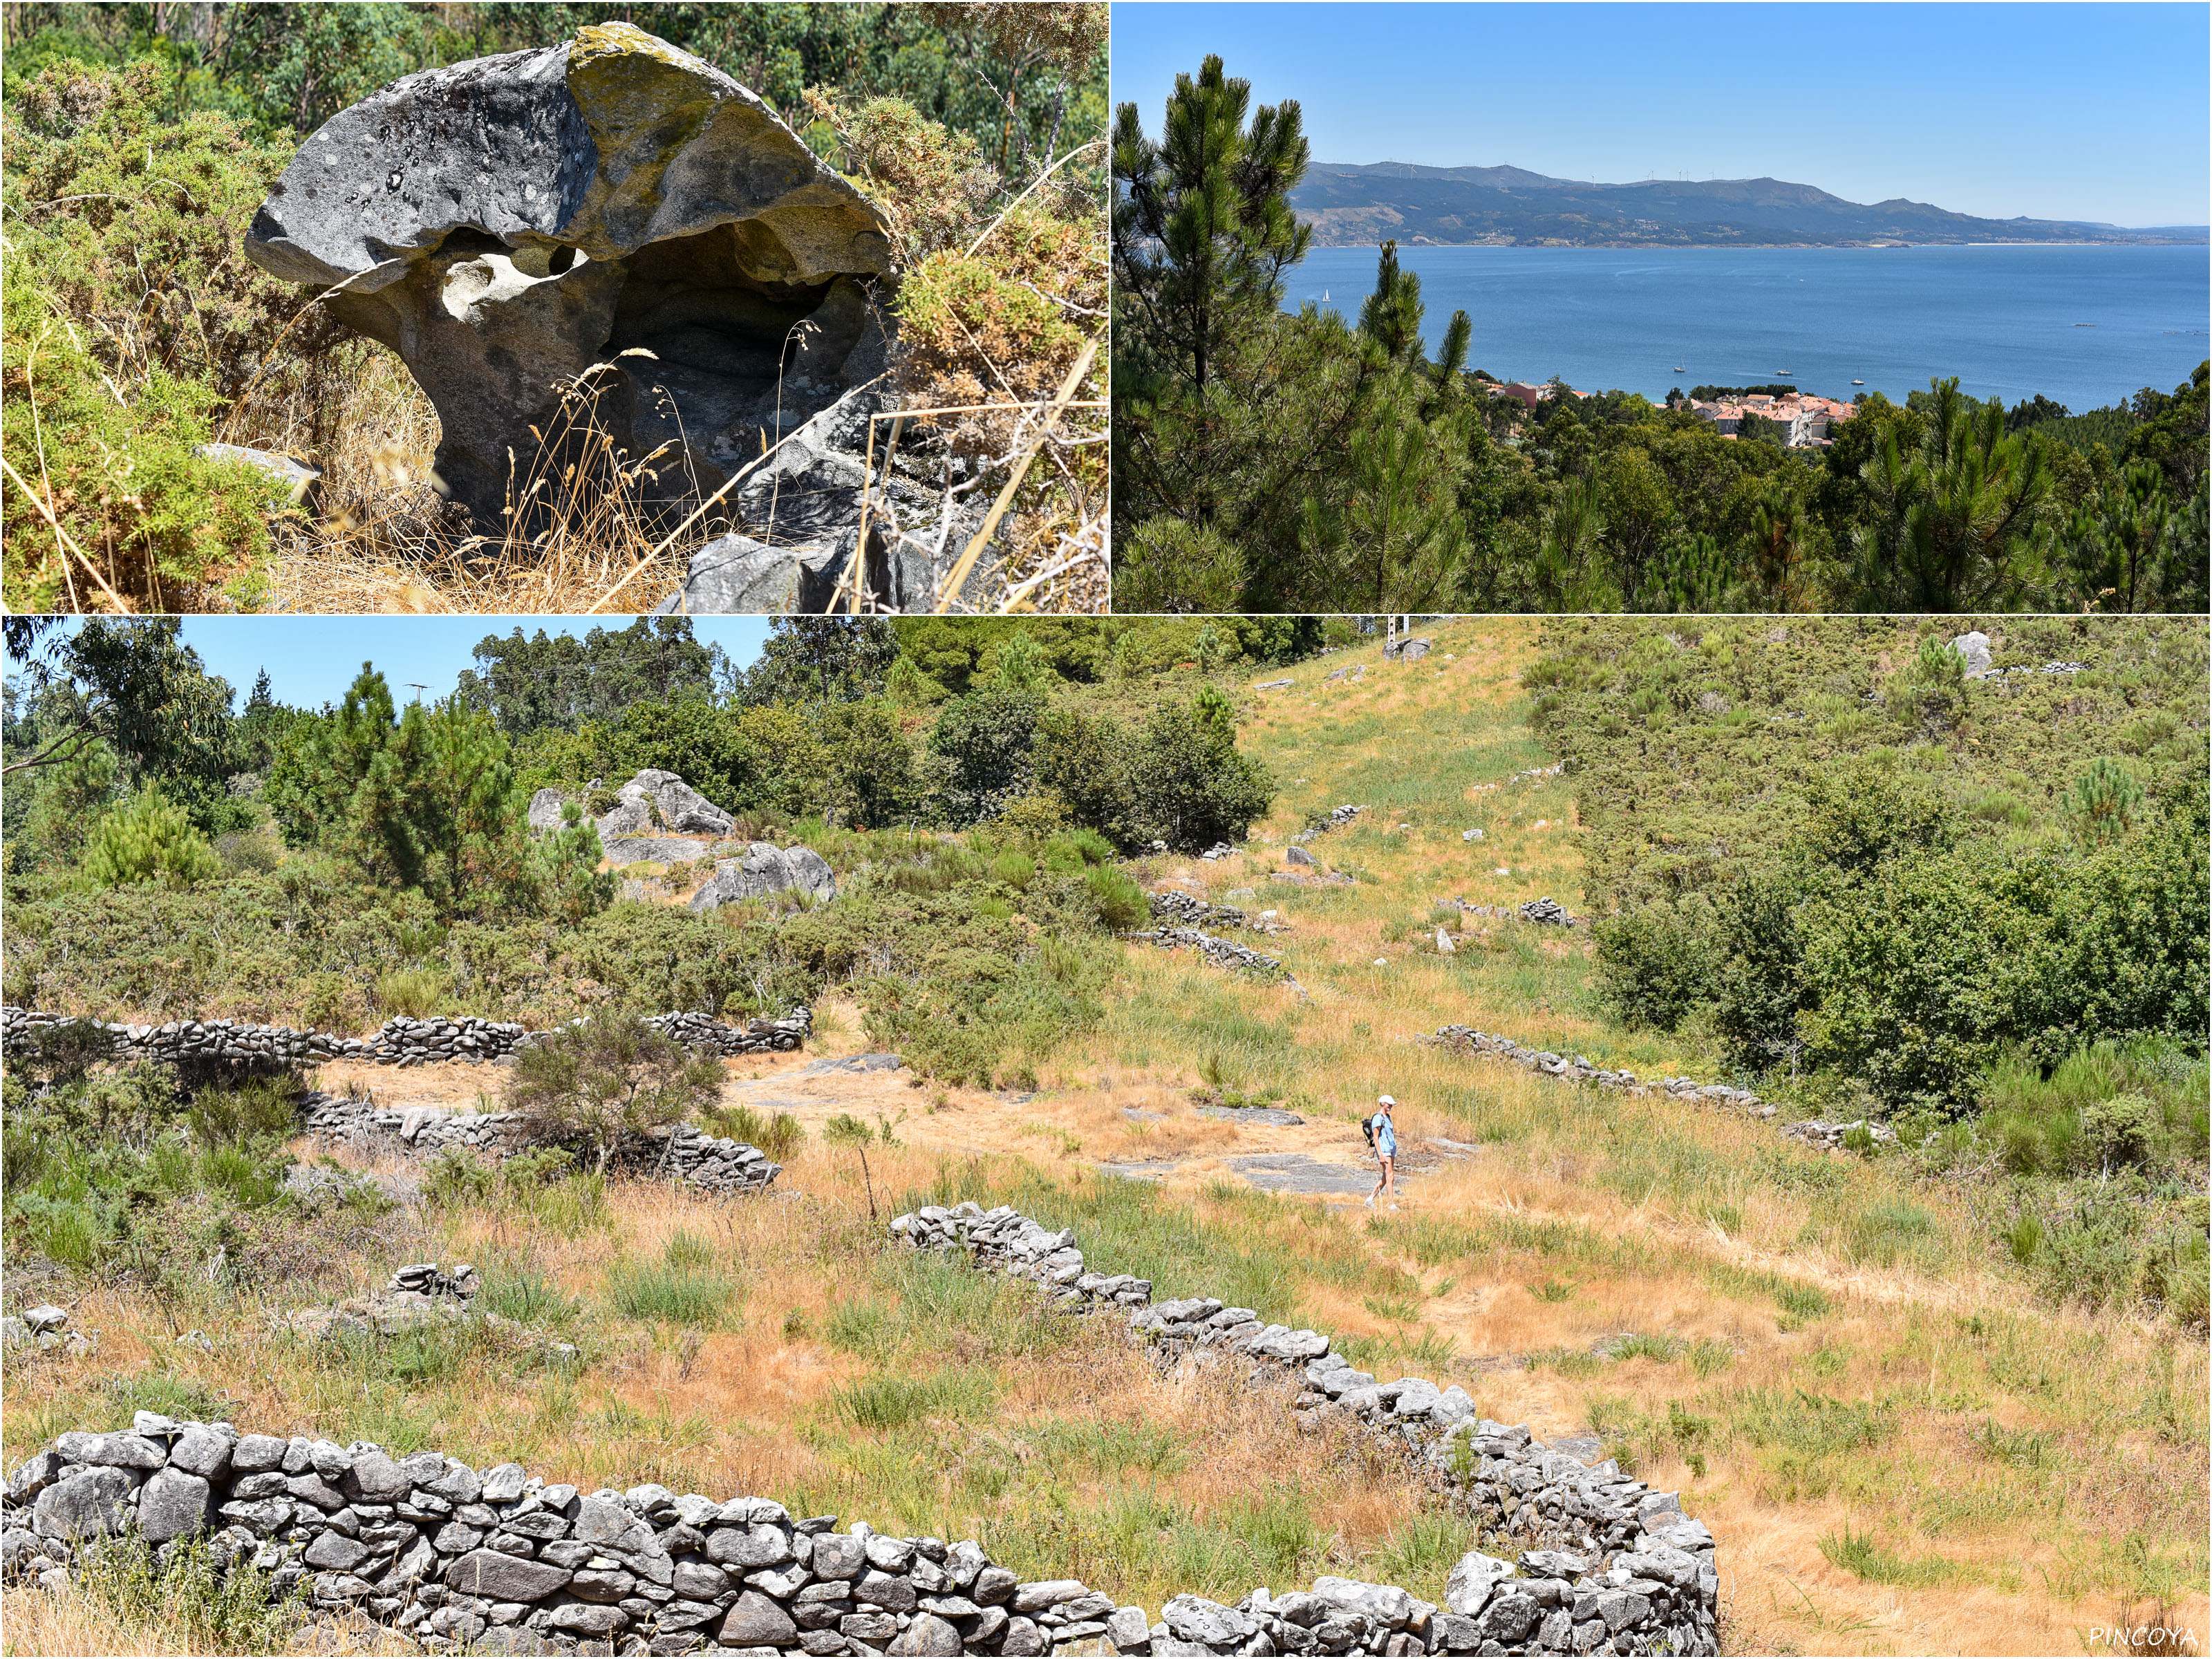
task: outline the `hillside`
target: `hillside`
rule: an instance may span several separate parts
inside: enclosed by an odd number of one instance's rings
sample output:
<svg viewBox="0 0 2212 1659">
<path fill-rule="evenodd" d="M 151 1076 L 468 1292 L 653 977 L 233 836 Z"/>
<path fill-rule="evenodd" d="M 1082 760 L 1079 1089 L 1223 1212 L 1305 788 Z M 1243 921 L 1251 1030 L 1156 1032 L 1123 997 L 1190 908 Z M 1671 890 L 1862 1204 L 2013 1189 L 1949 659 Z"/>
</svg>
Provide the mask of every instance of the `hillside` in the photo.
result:
<svg viewBox="0 0 2212 1659">
<path fill-rule="evenodd" d="M 1316 162 L 1290 199 L 1321 246 L 1372 245 L 1392 238 L 1408 244 L 1647 246 L 1854 246 L 1941 243 L 2200 243 L 2208 233 L 2201 225 L 2131 228 L 2078 222 L 1978 218 L 1899 198 L 1870 204 L 1853 204 L 1813 186 L 1770 179 L 1596 183 L 1551 178 L 1512 167 L 1441 168 L 1389 162 L 1361 166 Z"/>
<path fill-rule="evenodd" d="M 1120 721 L 1215 688 L 1235 707 L 1239 751 L 1272 773 L 1273 796 L 1226 855 L 1141 854 L 1097 866 L 1271 925 L 1208 931 L 1279 960 L 1285 979 L 1073 925 L 1066 844 L 1002 826 L 960 838 L 789 824 L 830 859 L 841 892 L 826 908 L 748 909 L 732 994 L 775 930 L 794 959 L 868 921 L 840 969 L 818 968 L 808 1051 L 725 1059 L 714 1111 L 783 1164 L 769 1194 L 714 1199 L 631 1175 L 466 1174 L 392 1141 L 295 1139 L 292 1152 L 366 1184 L 310 1214 L 145 1186 L 126 1253 L 100 1266 L 22 1247 L 61 1207 L 9 1211 L 8 1308 L 63 1300 L 98 1349 L 9 1353 L 8 1464 L 68 1427 L 113 1427 L 138 1408 L 527 1468 L 576 1486 L 755 1493 L 897 1532 L 973 1539 L 1026 1579 L 1077 1578 L 1119 1601 L 1303 1589 L 1329 1573 L 1401 1585 L 1433 1601 L 1462 1551 L 1507 1546 L 1336 1419 L 1291 1413 L 1231 1366 L 1156 1365 L 1105 1322 L 1044 1318 L 1025 1288 L 884 1248 L 884 1223 L 924 1203 L 1010 1204 L 1073 1238 L 1097 1272 L 1143 1274 L 1158 1297 L 1212 1296 L 1324 1332 L 1367 1371 L 1456 1384 L 1480 1413 L 1680 1496 L 1718 1539 L 1723 1652 L 2073 1652 L 2087 1624 L 2205 1626 L 2204 1317 L 2159 1276 L 2166 1231 L 2203 1241 L 2203 1127 L 2184 1117 L 2142 1164 L 2011 1175 L 1974 1133 L 1831 1152 L 1783 1131 L 1850 1102 L 1843 1087 L 1733 1069 L 1710 1019 L 1631 1023 L 1619 1009 L 1600 930 L 1497 915 L 1540 897 L 1602 921 L 1652 869 L 1582 744 L 1617 742 L 1654 664 L 1691 664 L 1638 719 L 1675 726 L 1685 764 L 1638 776 L 1676 837 L 1798 813 L 1765 782 L 1850 747 L 1910 755 L 2020 855 L 2037 846 L 2049 779 L 2113 757 L 2156 786 L 2203 744 L 2201 625 L 2044 623 L 1992 638 L 1996 667 L 2081 661 L 2062 691 L 2035 679 L 1968 684 L 1965 721 L 1827 733 L 1815 751 L 1792 715 L 1876 689 L 1894 722 L 1899 665 L 1965 624 L 1842 621 L 1608 627 L 1465 619 L 1423 627 L 1426 654 L 1393 663 L 1370 641 L 1272 666 L 1255 661 L 1051 688 L 1063 714 Z M 285 1316 L 380 1285 L 396 1263 L 475 1261 L 489 1306 L 577 1350 L 564 1361 L 500 1330 L 309 1341 Z M 519 984 L 518 1011 L 594 994 L 572 960 L 483 925 L 438 929 L 402 916 L 419 968 L 457 967 L 446 1006 Z M 1634 1073 L 1754 1086 L 1774 1116 L 1571 1081 L 1417 1041 L 1451 1023 Z M 159 1644 L 143 1600 L 9 1589 L 11 1647 L 57 1654 Z M 1020 1029 L 1034 1047 L 981 1067 L 918 1019 L 904 1066 L 839 1065 L 898 1041 L 884 987 L 923 961 L 933 1012 Z M 395 1069 L 342 1060 L 313 1080 L 395 1109 L 496 1104 L 502 1073 L 457 1060 Z M 704 870 L 638 865 L 613 915 L 647 969 Z M 1401 1208 L 1370 1214 L 1359 1116 L 1386 1091 L 1400 1101 Z M 2203 1095 L 2202 1053 L 2130 1051 L 2153 1105 Z M 2122 1265 L 2103 1286 L 2053 1270 L 2091 1237 Z M 2125 1243 L 2091 1192 L 2126 1194 L 2140 1230 Z M 1763 727 L 1698 701 L 1719 690 L 1772 716 Z M 46 952 L 40 986 L 100 982 Z"/>
</svg>

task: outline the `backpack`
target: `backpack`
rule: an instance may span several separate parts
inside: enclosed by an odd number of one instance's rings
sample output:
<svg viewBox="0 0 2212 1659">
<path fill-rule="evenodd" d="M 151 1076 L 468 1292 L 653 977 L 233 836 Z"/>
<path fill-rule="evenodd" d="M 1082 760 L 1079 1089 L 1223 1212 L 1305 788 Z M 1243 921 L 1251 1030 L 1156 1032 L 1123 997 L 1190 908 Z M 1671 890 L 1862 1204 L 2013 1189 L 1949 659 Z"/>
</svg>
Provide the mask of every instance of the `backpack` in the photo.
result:
<svg viewBox="0 0 2212 1659">
<path fill-rule="evenodd" d="M 1374 1150 L 1376 1141 L 1376 1120 L 1372 1115 L 1362 1119 L 1361 1126 L 1368 1147 L 1370 1151 Z"/>
</svg>

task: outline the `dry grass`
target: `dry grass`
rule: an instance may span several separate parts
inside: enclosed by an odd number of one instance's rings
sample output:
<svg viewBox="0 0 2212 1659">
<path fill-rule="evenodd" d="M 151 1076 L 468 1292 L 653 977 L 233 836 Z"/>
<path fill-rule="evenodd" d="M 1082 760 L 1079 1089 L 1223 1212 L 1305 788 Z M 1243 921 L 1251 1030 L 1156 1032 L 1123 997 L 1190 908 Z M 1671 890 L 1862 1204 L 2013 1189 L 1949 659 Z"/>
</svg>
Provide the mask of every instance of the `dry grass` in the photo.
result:
<svg viewBox="0 0 2212 1659">
<path fill-rule="evenodd" d="M 738 525 L 715 510 L 670 542 L 676 519 L 641 501 L 637 466 L 605 463 L 562 489 L 550 450 L 524 469 L 514 494 L 554 501 L 544 528 L 491 539 L 472 534 L 465 515 L 441 499 L 432 483 L 440 428 L 435 413 L 397 356 L 365 341 L 340 347 L 341 369 L 313 377 L 314 389 L 336 403 L 336 414 L 308 406 L 304 395 L 238 405 L 222 433 L 223 440 L 311 459 L 324 470 L 315 512 L 291 511 L 276 520 L 270 579 L 271 608 L 288 612 L 417 614 L 582 614 L 608 603 L 617 612 L 647 611 L 678 589 L 696 549 Z M 1104 417 L 1079 411 L 1064 417 L 1031 469 L 1036 476 L 1005 524 L 1010 550 L 987 610 L 1103 612 L 1108 588 L 1103 512 L 1084 458 L 1106 443 Z M 995 495 L 1019 450 L 994 458 L 961 491 Z M 605 450 L 611 441 L 592 418 L 588 395 L 575 396 L 577 443 Z M 904 526 L 925 541 L 936 538 L 928 525 Z M 336 435 L 319 443 L 314 434 L 327 426 Z"/>
<path fill-rule="evenodd" d="M 74 1586 L 57 1595 L 35 1589 L 16 1588 L 0 1593 L 0 1653 L 31 1656 L 222 1656 L 235 1650 L 227 1646 L 179 1638 L 172 1626 L 158 1618 L 125 1618 Z M 360 1618 L 319 1620 L 300 1630 L 285 1650 L 289 1653 L 349 1656 L 418 1654 L 422 1650 L 405 1636 Z"/>
<path fill-rule="evenodd" d="M 275 608 L 305 612 L 577 614 L 589 610 L 641 561 L 645 568 L 621 590 L 620 610 L 647 611 L 676 588 L 693 550 L 727 526 L 714 519 L 655 556 L 663 526 L 638 501 L 636 469 L 607 465 L 560 489 L 551 451 L 534 459 L 518 481 L 517 495 L 555 498 L 550 523 L 533 535 L 514 532 L 495 542 L 471 534 L 465 518 L 440 497 L 432 483 L 440 428 L 435 413 L 397 356 L 365 341 L 340 348 L 351 373 L 328 378 L 321 394 L 337 400 L 335 417 L 293 398 L 264 407 L 242 403 L 233 412 L 225 439 L 282 453 L 311 455 L 324 470 L 317 512 L 289 514 L 279 521 L 271 575 Z M 586 396 L 575 398 L 580 441 L 606 447 Z M 335 439 L 317 446 L 313 434 L 319 424 L 334 425 Z"/>
</svg>

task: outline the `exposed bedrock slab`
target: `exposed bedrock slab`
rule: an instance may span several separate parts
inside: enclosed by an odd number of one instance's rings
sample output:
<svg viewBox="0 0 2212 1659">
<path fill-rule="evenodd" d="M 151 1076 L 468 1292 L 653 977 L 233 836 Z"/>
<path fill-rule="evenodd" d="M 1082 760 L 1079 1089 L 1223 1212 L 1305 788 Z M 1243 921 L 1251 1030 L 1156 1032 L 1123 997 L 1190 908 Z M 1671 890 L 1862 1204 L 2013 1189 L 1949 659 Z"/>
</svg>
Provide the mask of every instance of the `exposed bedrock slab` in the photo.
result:
<svg viewBox="0 0 2212 1659">
<path fill-rule="evenodd" d="M 877 209 L 812 154 L 760 98 L 722 72 L 631 25 L 586 27 L 568 43 L 410 75 L 339 113 L 309 138 L 259 209 L 246 241 L 249 258 L 279 277 L 329 291 L 331 313 L 399 352 L 436 408 L 444 428 L 436 468 L 446 491 L 468 506 L 486 534 L 503 530 L 510 489 L 524 489 L 541 447 L 531 427 L 551 435 L 549 459 L 605 459 L 597 439 L 568 417 L 585 414 L 633 464 L 653 455 L 642 486 L 649 501 L 672 507 L 726 482 L 733 468 L 884 373 L 889 344 L 878 282 L 890 271 L 890 246 Z M 888 403 L 879 387 L 859 399 L 858 417 Z"/>
</svg>

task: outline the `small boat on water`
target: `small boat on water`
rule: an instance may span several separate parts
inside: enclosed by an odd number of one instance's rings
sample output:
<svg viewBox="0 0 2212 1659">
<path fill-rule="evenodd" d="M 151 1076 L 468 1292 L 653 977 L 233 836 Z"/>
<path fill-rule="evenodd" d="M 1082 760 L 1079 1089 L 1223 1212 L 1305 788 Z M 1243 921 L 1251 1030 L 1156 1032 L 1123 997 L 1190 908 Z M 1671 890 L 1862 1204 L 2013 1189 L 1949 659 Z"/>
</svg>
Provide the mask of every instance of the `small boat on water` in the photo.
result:
<svg viewBox="0 0 2212 1659">
<path fill-rule="evenodd" d="M 1680 365 L 1675 365 L 1673 372 L 1677 373 L 1686 373 L 1685 366 Z"/>
<path fill-rule="evenodd" d="M 1855 386 L 1863 386 L 1866 383 L 1862 380 L 1854 379 L 1850 383 Z"/>
</svg>

